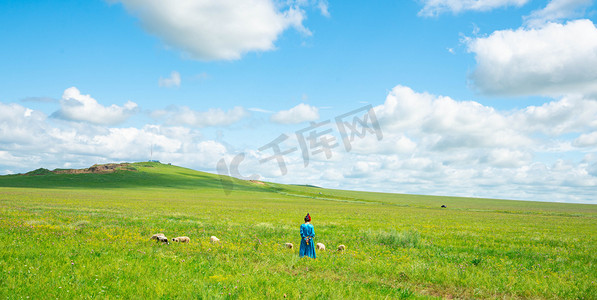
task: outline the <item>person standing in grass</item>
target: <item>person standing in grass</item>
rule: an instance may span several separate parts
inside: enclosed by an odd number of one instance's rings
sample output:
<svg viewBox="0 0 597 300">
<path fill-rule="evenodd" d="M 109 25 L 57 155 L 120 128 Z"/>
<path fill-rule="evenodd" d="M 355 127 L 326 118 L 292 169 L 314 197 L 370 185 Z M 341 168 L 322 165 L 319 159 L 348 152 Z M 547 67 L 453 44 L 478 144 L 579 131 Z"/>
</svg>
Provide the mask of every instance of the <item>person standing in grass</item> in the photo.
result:
<svg viewBox="0 0 597 300">
<path fill-rule="evenodd" d="M 300 226 L 301 243 L 300 245 L 299 256 L 302 257 L 306 256 L 312 258 L 316 258 L 315 248 L 315 244 L 313 240 L 315 236 L 314 228 L 311 223 L 311 218 L 309 214 L 307 214 L 304 219 L 305 223 Z"/>
</svg>

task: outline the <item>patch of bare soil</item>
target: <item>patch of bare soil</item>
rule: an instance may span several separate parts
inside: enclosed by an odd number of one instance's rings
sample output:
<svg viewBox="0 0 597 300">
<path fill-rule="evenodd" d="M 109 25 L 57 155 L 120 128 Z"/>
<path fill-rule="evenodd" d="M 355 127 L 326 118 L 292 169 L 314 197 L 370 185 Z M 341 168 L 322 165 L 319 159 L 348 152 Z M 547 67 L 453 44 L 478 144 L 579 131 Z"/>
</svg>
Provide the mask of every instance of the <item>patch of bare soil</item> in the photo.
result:
<svg viewBox="0 0 597 300">
<path fill-rule="evenodd" d="M 261 181 L 255 180 L 248 180 L 252 183 L 253 183 L 261 185 L 265 185 L 265 183 Z"/>
<path fill-rule="evenodd" d="M 54 170 L 53 173 L 60 174 L 79 174 L 94 173 L 99 174 L 112 173 L 119 170 L 136 171 L 136 169 L 128 163 L 121 163 L 119 164 L 111 163 L 109 164 L 97 164 L 85 169 L 64 169 Z"/>
</svg>

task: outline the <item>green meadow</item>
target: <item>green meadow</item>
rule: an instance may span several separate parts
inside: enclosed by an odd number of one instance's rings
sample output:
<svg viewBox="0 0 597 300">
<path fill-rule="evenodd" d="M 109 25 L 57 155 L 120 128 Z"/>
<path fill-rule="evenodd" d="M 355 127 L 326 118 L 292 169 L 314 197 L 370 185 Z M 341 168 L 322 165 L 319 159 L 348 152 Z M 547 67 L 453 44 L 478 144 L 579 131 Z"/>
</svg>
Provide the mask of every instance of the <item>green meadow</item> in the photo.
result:
<svg viewBox="0 0 597 300">
<path fill-rule="evenodd" d="M 129 169 L 107 174 L 56 174 L 0 176 L 0 297 L 8 299 L 131 298 L 235 299 L 258 298 L 382 299 L 411 298 L 539 298 L 597 299 L 597 205 L 569 204 L 393 194 L 333 190 L 314 187 L 249 182 L 233 179 L 235 189 L 228 193 L 223 192 L 217 175 L 156 163 L 134 163 Z M 299 227 L 307 211 L 312 215 L 316 233 L 315 242 L 325 243 L 327 250 L 317 252 L 317 260 L 298 258 Z M 167 237 L 188 236 L 192 240 L 187 244 L 159 244 L 149 239 L 154 233 L 164 233 Z M 222 243 L 210 244 L 209 236 L 217 236 Z M 335 251 L 339 244 L 347 245 L 344 252 Z M 288 241 L 294 244 L 294 249 L 283 248 Z"/>
</svg>

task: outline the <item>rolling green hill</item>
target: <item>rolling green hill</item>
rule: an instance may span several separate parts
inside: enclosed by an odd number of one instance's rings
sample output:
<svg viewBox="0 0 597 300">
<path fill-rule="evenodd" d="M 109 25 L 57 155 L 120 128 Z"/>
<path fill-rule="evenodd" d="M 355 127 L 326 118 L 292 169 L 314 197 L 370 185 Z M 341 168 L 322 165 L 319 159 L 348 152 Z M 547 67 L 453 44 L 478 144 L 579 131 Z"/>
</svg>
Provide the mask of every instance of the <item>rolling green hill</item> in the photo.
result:
<svg viewBox="0 0 597 300">
<path fill-rule="evenodd" d="M 144 162 L 119 166 L 108 173 L 88 173 L 84 170 L 56 170 L 59 174 L 40 169 L 26 175 L 0 176 L 0 274 L 0 298 L 228 298 L 436 298 L 566 298 L 593 299 L 597 292 L 597 205 L 591 205 L 361 192 L 327 189 L 318 187 L 244 181 L 227 177 L 222 179 L 235 185 L 233 190 L 223 191 L 220 176 L 170 165 Z M 317 252 L 318 260 L 298 259 L 298 228 L 307 211 L 313 216 L 317 242 L 327 244 L 327 250 Z M 189 236 L 191 243 L 163 245 L 148 240 L 157 231 L 169 237 Z M 213 235 L 219 237 L 223 243 L 211 244 L 208 238 Z M 286 242 L 294 242 L 294 250 L 281 247 Z M 346 244 L 346 252 L 335 251 L 338 244 Z"/>
<path fill-rule="evenodd" d="M 107 188 L 109 189 L 120 188 L 192 188 L 196 189 L 203 188 L 221 188 L 220 181 L 218 175 L 202 172 L 180 167 L 154 162 L 143 162 L 139 163 L 132 163 L 113 172 L 107 173 L 66 173 L 58 174 L 50 172 L 36 172 L 42 174 L 37 176 L 35 171 L 25 174 L 21 174 L 4 176 L 0 176 L 0 186 L 9 187 L 61 188 Z M 241 188 L 248 188 L 251 186 L 240 180 L 235 180 L 235 183 Z"/>
</svg>

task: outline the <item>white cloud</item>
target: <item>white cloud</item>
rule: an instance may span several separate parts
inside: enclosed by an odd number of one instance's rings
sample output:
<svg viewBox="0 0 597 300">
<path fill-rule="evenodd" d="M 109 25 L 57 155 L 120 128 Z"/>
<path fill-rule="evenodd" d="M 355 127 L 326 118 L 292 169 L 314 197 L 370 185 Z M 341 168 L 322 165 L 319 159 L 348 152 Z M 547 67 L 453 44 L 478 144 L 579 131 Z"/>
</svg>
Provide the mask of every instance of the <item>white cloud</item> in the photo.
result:
<svg viewBox="0 0 597 300">
<path fill-rule="evenodd" d="M 193 110 L 187 107 L 175 107 L 173 106 L 165 110 L 155 111 L 152 115 L 157 118 L 165 118 L 167 124 L 174 125 L 181 125 L 202 128 L 200 127 L 219 126 L 226 126 L 237 122 L 249 115 L 248 111 L 242 107 L 237 106 L 227 111 L 218 108 L 216 109 L 210 109 L 204 112 Z"/>
<path fill-rule="evenodd" d="M 376 135 L 367 135 L 360 139 L 355 139 L 351 143 L 351 152 L 361 154 L 400 154 L 409 155 L 415 152 L 418 146 L 416 142 L 415 142 L 406 135 L 396 132 L 389 138 L 384 138 L 381 140 L 377 139 Z"/>
<path fill-rule="evenodd" d="M 161 38 L 166 44 L 179 48 L 192 58 L 202 60 L 239 59 L 244 53 L 252 51 L 267 51 L 275 48 L 274 43 L 280 34 L 288 28 L 293 27 L 302 32 L 309 34 L 308 30 L 302 26 L 302 22 L 305 17 L 303 10 L 298 7 L 290 7 L 282 12 L 273 0 L 208 0 L 188 1 L 134 0 L 115 0 L 122 3 L 132 13 L 138 16 L 147 31 Z"/>
<path fill-rule="evenodd" d="M 466 11 L 487 11 L 502 7 L 513 6 L 519 7 L 527 3 L 530 0 L 424 0 L 420 1 L 425 5 L 418 14 L 425 17 L 436 16 L 443 13 L 450 12 L 457 14 Z"/>
<path fill-rule="evenodd" d="M 591 165 L 579 159 L 565 167 L 555 163 L 551 166 L 537 161 L 537 157 L 545 158 L 573 152 L 571 137 L 581 134 L 574 144 L 578 146 L 593 147 L 594 135 L 581 133 L 597 129 L 597 100 L 580 97 L 567 97 L 536 107 L 530 107 L 514 111 L 499 111 L 472 101 L 458 101 L 447 97 L 415 92 L 408 87 L 396 86 L 388 95 L 384 104 L 374 108 L 383 130 L 384 139 L 378 142 L 372 141 L 365 142 L 371 152 L 354 151 L 348 161 L 367 161 L 376 158 L 383 160 L 382 168 L 365 177 L 362 166 L 355 166 L 345 171 L 346 176 L 369 178 L 361 184 L 373 186 L 378 190 L 397 191 L 388 188 L 388 181 L 401 192 L 433 194 L 544 200 L 575 201 L 590 201 L 590 186 L 597 184 L 597 180 L 585 170 Z M 406 141 L 406 151 L 385 152 L 383 144 L 388 141 Z"/>
<path fill-rule="evenodd" d="M 193 129 L 177 126 L 146 125 L 140 128 L 129 127 L 125 128 L 111 128 L 82 123 L 63 123 L 46 117 L 43 113 L 15 104 L 5 104 L 0 102 L 0 170 L 5 174 L 9 172 L 25 172 L 42 167 L 50 169 L 59 168 L 84 168 L 99 163 L 126 161 L 148 161 L 153 147 L 153 159 L 174 163 L 182 166 L 205 170 L 213 170 L 218 159 L 226 153 L 226 147 L 218 142 L 203 139 L 201 133 Z"/>
<path fill-rule="evenodd" d="M 347 178 L 360 178 L 369 177 L 380 168 L 380 164 L 377 162 L 358 161 L 356 162 L 355 162 L 351 169 L 347 174 L 342 174 Z"/>
<path fill-rule="evenodd" d="M 271 121 L 275 123 L 284 124 L 296 124 L 308 121 L 315 121 L 319 119 L 318 108 L 311 106 L 307 104 L 302 103 L 288 110 L 279 111 L 271 116 Z"/>
<path fill-rule="evenodd" d="M 559 22 L 567 19 L 580 17 L 584 16 L 584 10 L 592 4 L 593 0 L 551 0 L 545 8 L 531 12 L 531 15 L 524 17 L 525 23 L 528 27 L 535 27 L 533 28 L 541 27 L 551 22 Z"/>
<path fill-rule="evenodd" d="M 34 111 L 30 109 L 17 104 L 4 104 L 0 102 L 0 149 L 5 149 L 11 145 L 23 147 L 35 143 L 41 138 L 43 138 L 46 130 L 45 123 L 46 115 L 38 111 Z"/>
<path fill-rule="evenodd" d="M 330 17 L 329 8 L 329 4 L 327 0 L 320 0 L 319 2 L 318 0 L 317 6 L 319 9 L 322 15 L 326 17 Z"/>
<path fill-rule="evenodd" d="M 540 95 L 587 94 L 597 93 L 597 27 L 589 20 L 577 20 L 562 24 L 550 23 L 539 29 L 524 29 L 496 31 L 487 37 L 468 39 L 468 51 L 475 54 L 478 65 L 471 76 L 475 87 L 484 93 L 499 95 Z"/>
<path fill-rule="evenodd" d="M 272 111 L 260 108 L 255 107 L 253 108 L 248 108 L 247 110 L 255 112 L 264 113 L 275 113 Z"/>
<path fill-rule="evenodd" d="M 448 97 L 436 96 L 425 93 L 417 93 L 405 86 L 396 86 L 388 95 L 384 104 L 374 108 L 383 128 L 412 137 L 420 136 L 420 143 L 437 150 L 442 150 L 463 148 L 494 147 L 520 147 L 529 145 L 532 140 L 520 133 L 518 129 L 507 125 L 511 122 L 508 116 L 500 113 L 491 108 L 472 101 L 456 101 Z"/>
<path fill-rule="evenodd" d="M 488 152 L 486 156 L 482 158 L 482 162 L 486 162 L 493 166 L 503 168 L 512 168 L 524 166 L 532 161 L 532 155 L 529 153 L 524 151 L 499 148 L 497 149 L 493 149 Z"/>
<path fill-rule="evenodd" d="M 89 95 L 83 95 L 76 87 L 72 87 L 65 90 L 60 101 L 61 108 L 53 114 L 53 116 L 65 120 L 86 122 L 99 125 L 113 125 L 121 123 L 127 120 L 129 116 L 136 112 L 139 109 L 136 103 L 129 101 L 123 106 L 112 105 L 107 107 L 100 104 Z"/>
<path fill-rule="evenodd" d="M 591 133 L 583 134 L 576 139 L 574 140 L 573 145 L 577 147 L 592 147 L 597 146 L 597 131 Z"/>
<path fill-rule="evenodd" d="M 522 132 L 537 132 L 554 136 L 576 132 L 583 132 L 587 130 L 597 128 L 597 100 L 579 96 L 568 96 L 555 101 L 549 102 L 539 106 L 530 106 L 519 111 L 513 114 L 512 121 L 519 125 Z"/>
<path fill-rule="evenodd" d="M 502 112 L 472 101 L 457 101 L 445 96 L 437 96 L 426 93 L 418 93 L 405 86 L 398 86 L 390 91 L 384 104 L 376 107 L 375 111 L 384 130 L 395 131 L 394 140 L 402 140 L 405 133 L 410 140 L 418 138 L 418 145 L 438 150 L 469 148 L 525 149 L 537 144 L 536 135 L 540 134 L 552 138 L 568 134 L 581 133 L 597 129 L 597 99 L 578 96 L 569 96 L 537 106 L 531 106 L 514 111 Z"/>
<path fill-rule="evenodd" d="M 181 78 L 180 73 L 176 71 L 172 71 L 171 74 L 170 78 L 166 78 L 160 77 L 158 81 L 159 86 L 162 87 L 180 87 L 181 82 Z"/>
<path fill-rule="evenodd" d="M 320 14 L 326 17 L 330 17 L 329 8 L 329 1 L 327 0 L 289 0 L 291 1 L 286 1 L 287 3 L 291 3 L 300 7 L 304 7 L 309 6 L 313 7 L 318 10 L 319 10 Z"/>
</svg>

